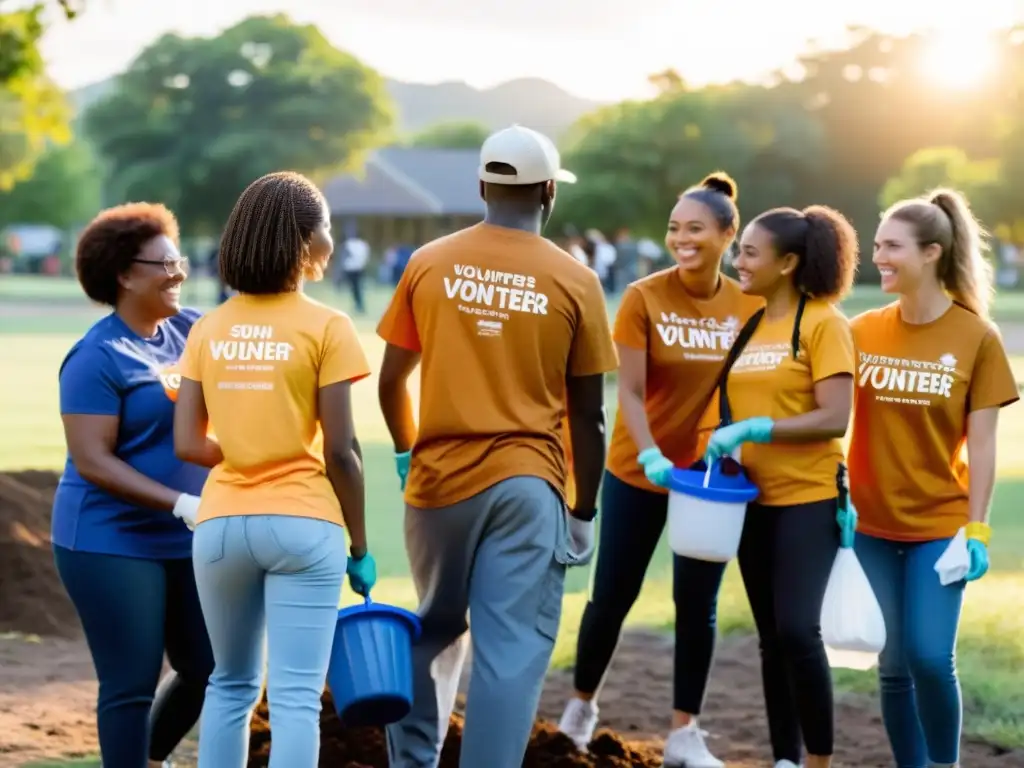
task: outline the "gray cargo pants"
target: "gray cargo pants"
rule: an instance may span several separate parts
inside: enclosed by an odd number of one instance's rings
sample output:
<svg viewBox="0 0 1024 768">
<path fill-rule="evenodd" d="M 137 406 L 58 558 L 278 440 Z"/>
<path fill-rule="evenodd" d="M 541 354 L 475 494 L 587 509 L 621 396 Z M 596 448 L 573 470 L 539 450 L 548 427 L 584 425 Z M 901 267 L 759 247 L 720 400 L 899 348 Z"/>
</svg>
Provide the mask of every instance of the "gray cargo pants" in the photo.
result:
<svg viewBox="0 0 1024 768">
<path fill-rule="evenodd" d="M 546 481 L 530 475 L 505 479 L 468 500 L 443 508 L 420 509 L 407 506 L 405 520 L 406 546 L 419 599 L 423 633 L 413 650 L 414 702 L 409 716 L 386 729 L 390 768 L 436 768 L 446 734 L 467 649 L 467 609 L 471 626 L 472 662 L 460 763 L 461 768 L 521 768 L 558 630 L 567 564 L 575 564 L 570 549 L 566 513 L 562 499 Z"/>
</svg>

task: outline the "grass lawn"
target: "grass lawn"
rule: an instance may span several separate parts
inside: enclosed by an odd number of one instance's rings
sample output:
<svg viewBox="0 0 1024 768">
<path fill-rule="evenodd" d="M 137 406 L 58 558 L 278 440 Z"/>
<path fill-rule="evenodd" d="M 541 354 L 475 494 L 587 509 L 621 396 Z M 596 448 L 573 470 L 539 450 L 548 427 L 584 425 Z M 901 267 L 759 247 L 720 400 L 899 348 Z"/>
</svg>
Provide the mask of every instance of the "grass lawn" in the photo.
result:
<svg viewBox="0 0 1024 768">
<path fill-rule="evenodd" d="M 1024 453 L 1017 446 L 1024 445 L 1024 407 L 1018 406 L 1005 412 L 1000 435 L 1000 478 L 993 517 L 996 532 L 992 545 L 993 573 L 969 587 L 961 633 L 959 660 L 966 700 L 966 730 L 1009 747 L 1024 747 L 1024 611 L 1019 610 L 1024 589 Z M 0 469 L 59 468 L 64 462 L 64 444 L 57 409 L 57 369 L 62 356 L 98 312 L 82 301 L 76 284 L 64 280 L 0 277 L 0 336 L 8 374 L 0 379 L 0 402 L 4 402 L 5 428 L 0 436 Z M 375 600 L 413 607 L 416 599 L 407 572 L 402 533 L 402 505 L 393 468 L 391 447 L 376 401 L 376 386 L 372 377 L 356 386 L 358 430 L 366 458 L 369 537 L 382 577 L 374 593 Z M 643 593 L 627 621 L 633 625 L 668 626 L 672 617 L 670 553 L 664 543 L 655 555 Z M 579 618 L 587 597 L 589 569 L 574 569 L 568 580 L 561 631 L 555 654 L 556 665 L 571 664 Z M 725 632 L 752 631 L 750 614 L 735 566 L 731 566 L 720 600 L 720 625 Z M 373 332 L 373 324 L 387 299 L 386 291 L 370 291 L 368 320 L 357 320 L 374 369 L 384 348 Z M 874 691 L 876 674 L 837 671 L 836 680 L 844 690 Z M 859 311 L 884 301 L 877 290 L 859 289 L 847 304 L 849 311 Z M 1024 296 L 1010 295 L 996 312 L 1005 320 L 1024 319 Z M 192 288 L 195 304 L 208 307 L 215 293 L 211 283 L 203 281 Z M 347 306 L 347 296 L 336 298 L 328 286 L 315 286 L 311 292 L 323 300 Z M 1020 379 L 1024 380 L 1024 357 L 1013 360 Z M 93 765 L 80 762 L 60 764 L 60 768 Z M 345 603 L 357 599 L 346 590 Z M 609 406 L 614 406 L 614 392 L 609 390 Z"/>
</svg>

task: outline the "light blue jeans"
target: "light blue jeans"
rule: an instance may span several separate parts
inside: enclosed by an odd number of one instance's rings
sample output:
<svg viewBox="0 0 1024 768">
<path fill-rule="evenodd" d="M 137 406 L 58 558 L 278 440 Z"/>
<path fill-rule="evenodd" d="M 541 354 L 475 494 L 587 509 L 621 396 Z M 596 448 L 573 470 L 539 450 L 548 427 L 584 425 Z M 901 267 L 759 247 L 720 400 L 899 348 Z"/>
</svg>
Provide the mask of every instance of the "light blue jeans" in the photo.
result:
<svg viewBox="0 0 1024 768">
<path fill-rule="evenodd" d="M 321 702 L 332 646 L 340 594 L 347 563 L 345 534 L 342 526 L 318 520 L 282 515 L 253 515 L 217 518 L 203 522 L 196 529 L 193 545 L 193 561 L 198 591 L 213 650 L 215 668 L 210 678 L 200 721 L 199 768 L 246 768 L 251 715 L 259 699 L 266 668 L 272 739 L 270 768 L 316 768 L 319 759 Z"/>
<path fill-rule="evenodd" d="M 962 721 L 962 696 L 955 665 L 955 649 L 965 584 L 962 580 L 943 587 L 933 566 L 949 544 L 949 538 L 917 543 L 898 542 L 857 534 L 855 550 L 879 602 L 886 623 L 887 641 L 879 660 L 879 676 L 883 719 L 897 768 L 927 768 L 931 766 L 954 766 L 958 763 Z"/>
</svg>

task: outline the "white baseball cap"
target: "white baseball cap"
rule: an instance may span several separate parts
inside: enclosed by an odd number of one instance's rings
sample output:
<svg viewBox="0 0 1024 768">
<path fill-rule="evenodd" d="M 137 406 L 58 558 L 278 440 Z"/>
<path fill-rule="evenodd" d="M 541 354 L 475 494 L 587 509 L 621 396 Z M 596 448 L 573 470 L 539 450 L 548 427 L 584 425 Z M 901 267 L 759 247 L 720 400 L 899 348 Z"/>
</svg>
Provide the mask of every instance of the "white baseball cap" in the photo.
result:
<svg viewBox="0 0 1024 768">
<path fill-rule="evenodd" d="M 480 180 L 489 183 L 504 185 L 522 185 L 535 184 L 553 180 L 569 183 L 576 183 L 576 176 L 560 167 L 560 155 L 553 142 L 549 138 L 538 132 L 520 125 L 514 125 L 490 135 L 482 144 L 479 171 Z M 502 163 L 513 167 L 517 173 L 513 175 L 487 172 L 486 167 L 490 163 Z"/>
</svg>

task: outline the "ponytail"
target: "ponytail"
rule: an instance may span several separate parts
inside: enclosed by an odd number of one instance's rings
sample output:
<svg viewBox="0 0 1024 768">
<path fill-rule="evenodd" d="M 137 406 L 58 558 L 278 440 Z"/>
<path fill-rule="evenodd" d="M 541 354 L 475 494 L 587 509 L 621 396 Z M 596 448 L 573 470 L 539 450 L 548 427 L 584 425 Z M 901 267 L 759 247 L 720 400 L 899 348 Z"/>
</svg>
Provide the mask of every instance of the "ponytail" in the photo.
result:
<svg viewBox="0 0 1024 768">
<path fill-rule="evenodd" d="M 964 196 L 955 190 L 939 189 L 930 194 L 929 201 L 941 211 L 948 220 L 950 228 L 948 247 L 942 242 L 943 252 L 938 265 L 937 274 L 941 284 L 953 300 L 984 319 L 988 319 L 994 292 L 993 268 L 983 253 L 985 234 Z"/>
<path fill-rule="evenodd" d="M 852 288 L 858 264 L 858 243 L 856 233 L 847 219 L 839 212 L 826 206 L 814 205 L 800 211 L 790 208 L 773 209 L 758 216 L 752 223 L 764 228 L 770 234 L 777 255 L 795 254 L 800 261 L 793 274 L 794 284 L 803 296 L 836 302 L 842 299 Z"/>
</svg>

